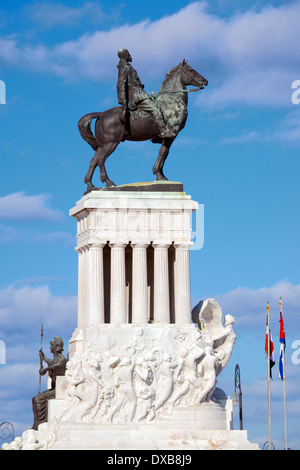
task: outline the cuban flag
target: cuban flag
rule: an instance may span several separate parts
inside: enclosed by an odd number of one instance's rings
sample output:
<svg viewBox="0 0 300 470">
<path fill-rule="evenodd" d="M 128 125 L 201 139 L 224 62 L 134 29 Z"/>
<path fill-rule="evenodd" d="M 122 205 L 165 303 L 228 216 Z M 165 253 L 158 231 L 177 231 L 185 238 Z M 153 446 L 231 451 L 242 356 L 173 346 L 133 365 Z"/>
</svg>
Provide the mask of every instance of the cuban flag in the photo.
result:
<svg viewBox="0 0 300 470">
<path fill-rule="evenodd" d="M 274 343 L 273 345 L 271 330 L 269 330 L 269 335 L 268 334 L 268 326 L 267 328 L 265 342 L 265 347 L 266 359 L 268 356 L 268 336 L 270 335 L 270 340 L 269 338 L 270 344 L 270 378 L 272 378 L 272 368 L 275 364 Z"/>
<path fill-rule="evenodd" d="M 286 345 L 285 334 L 284 323 L 282 313 L 280 313 L 280 336 L 279 334 L 280 348 L 279 367 L 279 376 L 282 381 L 283 379 L 283 358 L 284 350 Z"/>
</svg>

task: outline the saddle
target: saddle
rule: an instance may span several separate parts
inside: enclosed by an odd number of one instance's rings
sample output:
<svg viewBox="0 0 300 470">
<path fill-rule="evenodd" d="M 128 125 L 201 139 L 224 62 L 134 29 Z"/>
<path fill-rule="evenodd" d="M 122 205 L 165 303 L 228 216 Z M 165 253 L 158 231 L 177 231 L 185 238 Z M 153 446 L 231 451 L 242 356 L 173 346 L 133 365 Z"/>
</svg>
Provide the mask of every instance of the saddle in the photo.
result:
<svg viewBox="0 0 300 470">
<path fill-rule="evenodd" d="M 141 119 L 149 118 L 149 113 L 138 108 L 138 106 L 133 107 L 135 108 L 131 107 L 126 108 L 120 107 L 120 109 L 119 118 L 122 124 L 126 125 L 128 120 L 130 119 L 134 120 Z"/>
<path fill-rule="evenodd" d="M 130 120 L 146 119 L 150 117 L 150 114 L 145 111 L 141 110 L 137 107 L 134 108 L 136 109 L 132 109 L 120 107 L 119 116 L 120 121 L 123 126 L 124 126 L 126 130 L 126 134 L 122 140 L 124 142 L 126 139 L 126 135 L 130 134 Z M 162 142 L 162 138 L 158 137 L 151 139 L 151 143 L 156 143 L 161 144 Z"/>
</svg>

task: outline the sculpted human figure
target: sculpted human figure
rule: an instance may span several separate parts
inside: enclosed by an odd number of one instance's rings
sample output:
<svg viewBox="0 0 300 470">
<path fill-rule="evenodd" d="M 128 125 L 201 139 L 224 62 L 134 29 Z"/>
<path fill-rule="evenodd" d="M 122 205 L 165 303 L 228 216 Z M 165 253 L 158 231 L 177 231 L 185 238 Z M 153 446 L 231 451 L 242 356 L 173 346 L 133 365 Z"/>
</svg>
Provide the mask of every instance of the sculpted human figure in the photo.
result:
<svg viewBox="0 0 300 470">
<path fill-rule="evenodd" d="M 202 334 L 203 339 L 208 343 L 210 343 L 219 359 L 219 366 L 217 370 L 217 375 L 219 374 L 229 361 L 236 340 L 236 336 L 233 330 L 233 325 L 235 321 L 234 316 L 227 314 L 225 317 L 224 324 L 222 320 L 223 316 L 219 303 L 214 299 L 208 299 L 204 301 L 200 301 L 193 309 L 192 314 L 193 322 L 198 324 Z"/>
<path fill-rule="evenodd" d="M 119 59 L 118 68 L 118 78 L 117 87 L 118 101 L 122 106 L 124 110 L 134 111 L 138 109 L 147 112 L 153 117 L 158 128 L 158 136 L 162 138 L 170 137 L 174 137 L 171 131 L 168 131 L 161 112 L 160 109 L 155 102 L 155 98 L 148 94 L 144 89 L 144 85 L 141 81 L 136 71 L 131 65 L 132 57 L 127 49 L 119 49 L 118 54 Z"/>
<path fill-rule="evenodd" d="M 214 354 L 213 348 L 211 346 L 207 346 L 203 349 L 205 354 L 198 367 L 199 373 L 200 378 L 201 376 L 201 386 L 195 393 L 193 399 L 193 404 L 198 404 L 204 401 L 209 402 L 214 391 L 216 387 L 216 369 L 218 365 L 217 360 Z"/>
<path fill-rule="evenodd" d="M 146 345 L 145 344 L 144 332 L 143 329 L 138 327 L 135 332 L 135 336 L 133 339 L 133 346 L 136 352 L 136 353 L 141 354 L 143 350 L 144 350 Z"/>
<path fill-rule="evenodd" d="M 147 361 L 141 357 L 136 358 L 134 373 L 135 379 L 135 388 L 137 396 L 137 410 L 136 417 L 137 421 L 141 421 L 146 419 L 147 417 L 150 422 L 155 416 L 155 409 L 154 405 L 155 393 L 151 386 L 153 382 L 154 375 L 152 370 Z"/>
<path fill-rule="evenodd" d="M 174 407 L 179 403 L 183 396 L 185 396 L 189 390 L 190 386 L 189 382 L 185 380 L 185 361 L 188 354 L 188 349 L 183 349 L 180 354 L 178 361 L 178 366 L 175 371 L 174 377 L 175 389 L 172 398 L 172 403 Z"/>
<path fill-rule="evenodd" d="M 33 411 L 34 415 L 34 421 L 32 429 L 36 430 L 38 429 L 38 425 L 48 420 L 48 399 L 55 399 L 55 393 L 56 377 L 65 375 L 67 360 L 62 354 L 63 348 L 63 340 L 60 338 L 55 336 L 53 341 L 50 342 L 50 350 L 53 355 L 53 359 L 48 359 L 41 350 L 39 353 L 40 357 L 48 366 L 40 369 L 39 373 L 43 376 L 48 372 L 48 374 L 51 379 L 51 388 L 43 392 L 32 398 Z"/>
<path fill-rule="evenodd" d="M 115 403 L 112 405 L 112 409 L 110 415 L 110 420 L 113 421 L 115 415 L 121 411 L 123 412 L 124 421 L 131 422 L 135 414 L 137 400 L 136 393 L 134 388 L 133 381 L 134 361 L 129 357 L 125 357 L 121 359 L 118 367 L 117 376 L 115 386 L 117 389 L 117 395 Z"/>
<path fill-rule="evenodd" d="M 68 384 L 67 389 L 67 394 L 68 396 L 63 406 L 59 412 L 58 416 L 63 419 L 72 419 L 71 410 L 75 408 L 80 401 L 80 397 L 83 392 L 84 388 L 85 375 L 84 374 L 81 367 L 81 361 L 75 356 L 68 361 L 66 367 L 65 378 Z"/>
<path fill-rule="evenodd" d="M 70 381 L 69 392 L 70 395 L 75 398 L 75 405 L 83 401 L 86 401 L 88 398 L 85 388 L 86 378 L 85 372 L 82 365 L 82 360 L 78 359 L 77 361 L 76 359 L 75 365 L 72 376 Z"/>
<path fill-rule="evenodd" d="M 80 400 L 84 399 L 84 384 L 86 379 L 85 374 L 82 367 L 82 362 L 79 358 L 75 363 L 72 376 L 71 377 L 70 384 L 70 388 L 69 388 L 71 396 L 73 396 L 79 398 Z"/>
<path fill-rule="evenodd" d="M 43 450 L 47 449 L 47 443 L 44 441 L 41 442 L 37 441 L 37 439 L 36 432 L 32 429 L 28 429 L 30 430 L 25 431 L 22 436 L 23 440 L 24 440 L 22 444 L 22 450 L 30 450 L 28 451 L 37 450 Z"/>
<path fill-rule="evenodd" d="M 104 400 L 105 392 L 106 388 L 108 388 L 104 382 L 100 371 L 99 364 L 97 357 L 93 356 L 87 358 L 87 365 L 85 385 L 85 399 L 77 418 L 80 423 L 86 415 L 93 409 L 93 416 L 91 417 L 92 421 L 98 411 L 102 401 Z"/>
<path fill-rule="evenodd" d="M 173 392 L 174 388 L 173 377 L 174 379 L 174 371 L 178 364 L 178 362 L 173 358 L 171 354 L 164 354 L 161 360 L 161 363 L 158 372 L 158 387 L 159 393 L 157 397 L 155 406 L 158 411 L 167 401 L 171 396 Z"/>
<path fill-rule="evenodd" d="M 109 387 L 114 387 L 114 371 L 117 366 L 120 362 L 121 359 L 117 356 L 113 356 L 110 351 L 106 351 L 104 354 L 104 360 L 102 366 L 103 373 L 107 382 Z"/>
<path fill-rule="evenodd" d="M 195 387 L 198 387 L 200 383 L 197 371 L 198 365 L 200 359 L 204 354 L 204 349 L 201 348 L 195 345 L 190 345 L 192 346 L 188 346 L 188 354 L 186 357 L 185 363 L 186 373 L 186 378 L 189 382 L 189 383 Z"/>
<path fill-rule="evenodd" d="M 236 339 L 236 335 L 233 330 L 233 325 L 236 319 L 232 315 L 226 314 L 224 321 L 224 327 L 220 334 L 213 338 L 213 346 L 216 354 L 224 356 L 220 360 L 220 366 L 218 369 L 218 375 L 228 362 L 231 356 L 235 343 Z"/>
</svg>

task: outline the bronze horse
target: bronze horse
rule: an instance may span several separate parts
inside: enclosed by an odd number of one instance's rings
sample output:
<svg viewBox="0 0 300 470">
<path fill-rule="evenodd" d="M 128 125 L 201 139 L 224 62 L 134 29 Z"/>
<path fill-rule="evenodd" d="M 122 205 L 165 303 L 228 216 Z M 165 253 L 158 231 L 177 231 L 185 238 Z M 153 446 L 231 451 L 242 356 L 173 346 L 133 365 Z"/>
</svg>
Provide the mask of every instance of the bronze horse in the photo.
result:
<svg viewBox="0 0 300 470">
<path fill-rule="evenodd" d="M 151 140 L 155 143 L 161 143 L 159 154 L 152 170 L 158 180 L 167 180 L 163 173 L 163 167 L 171 145 L 179 133 L 185 126 L 187 115 L 188 91 L 185 87 L 189 85 L 202 89 L 207 85 L 208 81 L 197 72 L 184 60 L 167 73 L 155 99 L 163 114 L 166 123 L 174 132 L 174 137 L 168 138 L 160 138 L 154 121 L 150 114 L 139 110 L 131 112 L 127 111 L 127 119 L 124 119 L 124 114 L 121 106 L 115 107 L 105 111 L 87 114 L 79 120 L 78 127 L 82 137 L 96 152 L 90 163 L 89 169 L 84 180 L 88 189 L 93 188 L 92 177 L 96 167 L 99 166 L 101 181 L 106 183 L 107 187 L 116 186 L 108 177 L 105 167 L 105 161 L 114 151 L 121 141 L 140 141 Z M 91 122 L 96 118 L 94 135 L 91 130 Z"/>
</svg>

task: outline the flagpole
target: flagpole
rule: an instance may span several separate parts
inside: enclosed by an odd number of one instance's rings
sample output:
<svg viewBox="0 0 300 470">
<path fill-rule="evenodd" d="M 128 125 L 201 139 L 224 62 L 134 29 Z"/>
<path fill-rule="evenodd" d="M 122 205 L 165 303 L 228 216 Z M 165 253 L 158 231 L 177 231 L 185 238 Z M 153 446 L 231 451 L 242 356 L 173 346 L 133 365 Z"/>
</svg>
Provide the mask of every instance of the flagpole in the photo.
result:
<svg viewBox="0 0 300 470">
<path fill-rule="evenodd" d="M 269 450 L 272 450 L 271 433 L 271 409 L 270 388 L 270 329 L 269 308 L 269 302 L 268 300 L 266 309 L 267 311 L 267 385 L 268 407 L 268 434 L 269 446 Z"/>
<path fill-rule="evenodd" d="M 283 382 L 283 386 L 284 406 L 284 418 L 285 436 L 285 450 L 288 450 L 287 430 L 287 415 L 286 396 L 286 383 L 285 364 L 285 347 L 282 347 L 282 356 L 283 372 L 283 376 L 282 378 Z M 279 302 L 280 308 L 280 317 L 281 319 L 283 314 L 282 303 L 282 297 L 280 297 L 280 304 Z"/>
</svg>

